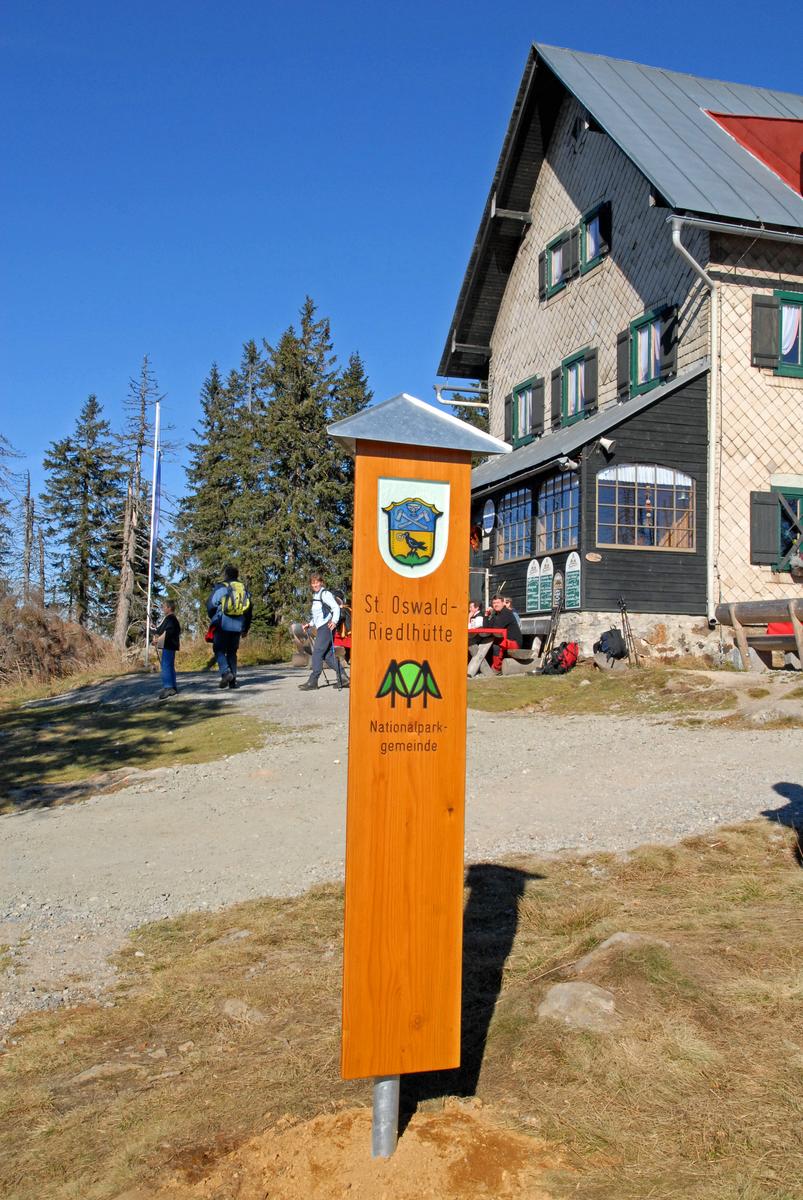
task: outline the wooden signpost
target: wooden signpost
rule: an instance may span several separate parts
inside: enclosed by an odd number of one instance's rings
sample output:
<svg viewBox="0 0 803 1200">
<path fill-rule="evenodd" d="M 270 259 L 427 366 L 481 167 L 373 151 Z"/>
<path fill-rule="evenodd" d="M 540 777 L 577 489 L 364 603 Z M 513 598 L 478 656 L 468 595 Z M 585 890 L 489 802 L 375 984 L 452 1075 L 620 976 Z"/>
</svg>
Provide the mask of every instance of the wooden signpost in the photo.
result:
<svg viewBox="0 0 803 1200">
<path fill-rule="evenodd" d="M 469 524 L 471 455 L 509 451 L 506 444 L 412 397 L 401 395 L 330 427 L 329 433 L 355 451 L 355 481 L 352 628 L 341 1071 L 344 1078 L 375 1077 L 373 1154 L 386 1157 L 395 1148 L 398 1113 L 398 1075 L 459 1066 L 462 925 Z"/>
</svg>

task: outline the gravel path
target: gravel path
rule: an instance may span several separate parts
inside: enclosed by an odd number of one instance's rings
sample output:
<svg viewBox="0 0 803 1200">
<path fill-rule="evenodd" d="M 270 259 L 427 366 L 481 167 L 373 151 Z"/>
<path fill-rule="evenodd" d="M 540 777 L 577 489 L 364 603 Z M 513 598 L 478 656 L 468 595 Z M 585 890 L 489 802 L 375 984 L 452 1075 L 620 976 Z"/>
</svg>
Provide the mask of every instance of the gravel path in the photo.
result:
<svg viewBox="0 0 803 1200">
<path fill-rule="evenodd" d="M 115 976 L 107 959 L 134 926 L 190 910 L 213 909 L 260 895 L 292 895 L 315 883 L 343 877 L 348 694 L 329 688 L 314 694 L 298 693 L 299 674 L 285 669 L 258 668 L 243 673 L 244 687 L 224 699 L 286 727 L 263 748 L 216 763 L 162 769 L 141 775 L 133 786 L 71 805 L 0 817 L 0 945 L 11 945 L 11 967 L 1 974 L 0 1031 L 26 1010 L 51 1007 L 99 994 Z M 785 806 L 790 761 L 799 758 L 800 731 L 736 731 L 683 728 L 664 721 L 609 717 L 562 718 L 469 712 L 466 855 L 469 860 L 570 849 L 623 851 L 645 842 L 670 842 L 721 823 L 750 818 Z M 103 685 L 79 696 L 135 703 L 152 694 L 153 685 L 134 678 Z M 208 677 L 186 678 L 182 697 L 210 691 Z"/>
</svg>

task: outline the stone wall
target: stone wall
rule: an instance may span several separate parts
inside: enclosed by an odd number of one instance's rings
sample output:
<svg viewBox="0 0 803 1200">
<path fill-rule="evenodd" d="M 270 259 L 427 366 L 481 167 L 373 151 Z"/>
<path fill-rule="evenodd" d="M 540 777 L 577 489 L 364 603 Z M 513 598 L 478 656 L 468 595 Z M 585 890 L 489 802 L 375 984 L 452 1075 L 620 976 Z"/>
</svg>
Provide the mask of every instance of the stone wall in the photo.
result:
<svg viewBox="0 0 803 1200">
<path fill-rule="evenodd" d="M 650 206 L 650 184 L 606 134 L 584 130 L 575 142 L 571 129 L 584 110 L 572 96 L 564 101 L 531 201 L 532 224 L 525 235 L 506 288 L 493 334 L 489 382 L 492 433 L 500 437 L 504 434 L 503 397 L 517 384 L 537 374 L 546 380 L 546 432 L 550 427 L 549 384 L 551 372 L 568 355 L 587 346 L 598 348 L 599 408 L 616 402 L 616 336 L 643 312 L 659 304 L 679 305 L 678 371 L 708 354 L 708 292 L 673 247 L 666 209 Z M 585 212 L 607 199 L 612 202 L 612 252 L 595 269 L 570 281 L 562 291 L 540 304 L 538 294 L 538 257 L 550 240 L 574 225 Z M 701 262 L 708 256 L 707 233 L 684 231 L 684 243 Z"/>
<path fill-rule="evenodd" d="M 701 657 L 708 656 L 715 664 L 730 656 L 734 642 L 731 630 L 726 628 L 710 630 L 705 617 L 646 613 L 629 613 L 629 619 L 639 654 L 658 661 L 668 661 L 687 656 Z M 612 627 L 623 628 L 619 610 L 613 612 L 567 611 L 561 615 L 557 641 L 578 641 L 582 657 L 590 657 L 593 652 L 593 645 L 604 631 Z"/>
<path fill-rule="evenodd" d="M 751 366 L 751 330 L 752 296 L 757 293 L 771 294 L 776 289 L 803 290 L 803 247 L 786 246 L 779 242 L 712 236 L 710 273 L 720 284 L 720 384 L 718 401 L 717 494 L 719 502 L 714 541 L 719 599 L 727 602 L 801 595 L 801 585 L 786 573 L 774 573 L 770 567 L 750 565 L 750 490 L 769 491 L 774 477 L 781 475 L 798 477 L 803 488 L 803 379 L 778 376 L 771 370 Z"/>
</svg>

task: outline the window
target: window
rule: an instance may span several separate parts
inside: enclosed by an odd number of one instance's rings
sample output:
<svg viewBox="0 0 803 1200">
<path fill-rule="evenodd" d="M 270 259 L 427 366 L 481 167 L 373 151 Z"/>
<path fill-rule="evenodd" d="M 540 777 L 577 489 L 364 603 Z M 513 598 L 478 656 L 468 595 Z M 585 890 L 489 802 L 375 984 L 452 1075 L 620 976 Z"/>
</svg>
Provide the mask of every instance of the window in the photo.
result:
<svg viewBox="0 0 803 1200">
<path fill-rule="evenodd" d="M 553 428 L 570 425 L 597 410 L 597 349 L 584 349 L 570 356 L 552 374 L 552 422 Z"/>
<path fill-rule="evenodd" d="M 750 492 L 750 562 L 759 565 L 770 565 L 775 572 L 787 572 L 799 567 L 803 551 L 803 480 L 799 480 L 800 486 L 773 485 L 771 492 Z"/>
<path fill-rule="evenodd" d="M 551 296 L 563 288 L 567 281 L 567 238 L 563 234 L 561 237 L 548 244 L 546 251 L 546 296 Z"/>
<path fill-rule="evenodd" d="M 580 225 L 580 272 L 584 273 L 594 269 L 610 251 L 611 209 L 610 201 L 593 209 L 582 218 Z"/>
<path fill-rule="evenodd" d="M 584 400 L 585 366 L 584 356 L 565 362 L 563 368 L 563 379 L 562 416 L 564 424 L 568 424 L 583 416 Z"/>
<path fill-rule="evenodd" d="M 798 297 L 788 294 L 780 294 L 779 353 L 777 373 L 783 375 L 803 376 L 803 293 Z"/>
<path fill-rule="evenodd" d="M 621 401 L 645 393 L 677 373 L 677 335 L 678 315 L 675 305 L 652 309 L 636 319 L 617 338 L 617 399 Z"/>
<path fill-rule="evenodd" d="M 528 443 L 543 432 L 544 422 L 544 383 L 542 377 L 532 377 L 513 390 L 512 397 L 511 438 L 514 447 Z"/>
<path fill-rule="evenodd" d="M 579 478 L 577 472 L 564 472 L 548 478 L 541 486 L 538 493 L 536 524 L 536 555 L 576 546 L 579 538 Z"/>
<path fill-rule="evenodd" d="M 597 475 L 597 545 L 634 549 L 695 551 L 695 484 L 691 478 L 675 470 L 654 465 L 630 465 L 625 464 L 603 469 Z"/>
<path fill-rule="evenodd" d="M 641 394 L 655 386 L 660 381 L 662 320 L 661 316 L 648 315 L 631 324 L 631 394 L 636 395 Z"/>
<path fill-rule="evenodd" d="M 494 562 L 499 563 L 530 556 L 531 552 L 532 510 L 532 496 L 529 489 L 518 489 L 504 495 L 498 505 Z"/>
<path fill-rule="evenodd" d="M 803 553 L 803 491 L 793 491 L 785 489 L 779 492 L 780 510 L 780 553 L 778 561 L 774 566 L 774 570 L 789 572 L 792 568 L 791 561 L 793 557 L 799 558 Z"/>
<path fill-rule="evenodd" d="M 752 318 L 751 363 L 755 366 L 770 368 L 778 375 L 803 377 L 803 292 L 776 291 L 773 295 L 759 294 L 753 295 Z"/>
</svg>

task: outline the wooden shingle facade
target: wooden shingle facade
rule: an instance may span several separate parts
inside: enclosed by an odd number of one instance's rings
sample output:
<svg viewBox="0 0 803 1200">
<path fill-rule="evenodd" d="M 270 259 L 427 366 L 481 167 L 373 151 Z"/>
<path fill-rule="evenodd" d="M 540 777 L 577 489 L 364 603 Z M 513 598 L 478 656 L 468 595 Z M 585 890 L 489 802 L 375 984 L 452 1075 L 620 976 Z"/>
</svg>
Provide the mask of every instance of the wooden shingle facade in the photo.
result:
<svg viewBox="0 0 803 1200">
<path fill-rule="evenodd" d="M 472 521 L 483 533 L 473 567 L 487 572 L 491 592 L 503 586 L 531 632 L 562 592 L 566 608 L 564 630 L 589 645 L 614 618 L 623 596 L 637 632 L 682 651 L 712 650 L 719 637 L 712 615 L 718 602 L 800 593 L 798 563 L 803 531 L 803 199 L 738 146 L 702 106 L 714 83 L 536 45 L 528 61 L 440 366 L 441 376 L 479 380 L 488 386 L 491 433 L 511 443 L 513 453 L 474 468 Z M 803 98 L 743 88 L 744 97 L 768 126 L 767 106 L 782 109 L 787 141 L 799 123 L 803 150 Z M 682 137 L 700 155 L 664 166 L 659 138 Z M 671 109 L 662 135 L 660 103 Z"/>
</svg>

